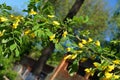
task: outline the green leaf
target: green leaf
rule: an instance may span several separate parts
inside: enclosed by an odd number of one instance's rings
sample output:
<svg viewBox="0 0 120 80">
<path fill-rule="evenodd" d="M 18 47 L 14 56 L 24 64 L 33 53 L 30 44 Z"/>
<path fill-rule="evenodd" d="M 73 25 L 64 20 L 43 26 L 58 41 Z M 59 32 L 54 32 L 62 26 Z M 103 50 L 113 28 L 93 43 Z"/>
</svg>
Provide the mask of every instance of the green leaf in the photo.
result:
<svg viewBox="0 0 120 80">
<path fill-rule="evenodd" d="M 22 44 L 22 38 L 21 37 L 19 38 L 15 38 L 15 40 L 21 44 Z"/>
<path fill-rule="evenodd" d="M 2 39 L 2 43 L 7 43 L 9 41 L 6 39 Z"/>
<path fill-rule="evenodd" d="M 83 23 L 87 23 L 89 21 L 89 17 L 87 16 L 85 16 L 85 20 L 84 18 Z"/>
<path fill-rule="evenodd" d="M 79 66 L 78 60 L 74 60 L 73 64 L 72 65 L 72 66 L 75 72 L 76 71 L 78 70 L 78 66 Z"/>
<path fill-rule="evenodd" d="M 36 36 L 40 37 L 45 33 L 40 29 L 38 30 L 37 30 L 34 32 Z"/>
<path fill-rule="evenodd" d="M 73 63 L 73 65 L 72 63 L 69 67 L 68 73 L 69 71 L 70 76 L 73 76 L 78 70 L 78 65 L 79 65 L 77 60 L 76 59 Z"/>
<path fill-rule="evenodd" d="M 50 36 L 54 34 L 49 30 L 49 29 L 45 29 L 45 32 L 47 36 Z"/>
<path fill-rule="evenodd" d="M 24 12 L 28 12 L 28 10 L 24 10 L 26 9 L 22 10 Z"/>
<path fill-rule="evenodd" d="M 21 35 L 21 32 L 16 30 L 12 32 L 15 34 L 17 34 Z"/>
<path fill-rule="evenodd" d="M 39 29 L 39 25 L 35 25 L 32 29 L 33 30 L 38 30 Z"/>
<path fill-rule="evenodd" d="M 16 47 L 17 45 L 16 44 L 12 44 L 10 47 L 10 50 L 13 51 Z"/>
<path fill-rule="evenodd" d="M 55 44 L 55 46 L 56 50 L 61 51 L 65 50 L 64 49 L 63 46 L 59 43 L 60 44 Z"/>
<path fill-rule="evenodd" d="M 4 2 L 2 5 L 5 9 L 6 5 Z"/>
<path fill-rule="evenodd" d="M 2 8 L 2 5 L 0 5 L 0 8 Z"/>
<path fill-rule="evenodd" d="M 12 9 L 10 6 L 6 6 L 7 11 L 8 10 L 12 10 Z"/>
<path fill-rule="evenodd" d="M 3 51 L 2 46 L 1 44 L 0 46 L 0 53 L 1 55 Z"/>
<path fill-rule="evenodd" d="M 15 56 L 18 57 L 19 57 L 20 53 L 18 49 L 16 47 L 15 52 Z"/>
<path fill-rule="evenodd" d="M 26 21 L 25 26 L 30 25 L 32 25 L 34 23 L 30 21 Z"/>
</svg>

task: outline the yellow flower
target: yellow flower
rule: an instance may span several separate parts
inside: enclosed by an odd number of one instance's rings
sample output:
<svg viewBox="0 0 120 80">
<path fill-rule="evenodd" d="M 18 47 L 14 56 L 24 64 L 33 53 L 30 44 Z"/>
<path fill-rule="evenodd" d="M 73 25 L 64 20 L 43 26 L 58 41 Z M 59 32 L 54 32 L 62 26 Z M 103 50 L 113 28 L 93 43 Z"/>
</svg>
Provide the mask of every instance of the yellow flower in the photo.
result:
<svg viewBox="0 0 120 80">
<path fill-rule="evenodd" d="M 84 71 L 87 73 L 91 73 L 92 69 L 90 68 L 86 68 Z"/>
<path fill-rule="evenodd" d="M 11 19 L 19 21 L 25 19 L 21 16 L 15 16 L 11 14 L 10 17 Z"/>
<path fill-rule="evenodd" d="M 107 71 L 111 72 L 113 69 L 114 71 L 115 65 L 110 65 L 109 67 L 108 65 Z"/>
<path fill-rule="evenodd" d="M 71 54 L 73 55 L 70 54 L 65 57 L 64 56 L 65 61 L 67 59 L 75 59 L 77 56 L 77 54 Z"/>
<path fill-rule="evenodd" d="M 0 36 L 1 38 L 4 34 L 5 30 L 1 31 L 3 32 L 0 31 Z"/>
<path fill-rule="evenodd" d="M 119 79 L 120 76 L 118 75 L 113 75 L 114 80 L 115 79 Z"/>
<path fill-rule="evenodd" d="M 88 38 L 88 42 L 92 42 L 93 41 L 92 38 Z"/>
<path fill-rule="evenodd" d="M 102 70 L 104 70 L 108 67 L 104 65 L 103 67 L 102 65 Z"/>
<path fill-rule="evenodd" d="M 66 37 L 67 33 L 68 34 L 66 30 L 62 35 L 64 37 Z"/>
<path fill-rule="evenodd" d="M 89 73 L 92 77 L 94 74 L 94 73 L 92 69 L 93 68 L 87 68 L 84 70 L 88 75 Z"/>
<path fill-rule="evenodd" d="M 77 54 L 73 54 L 71 58 L 71 59 L 75 59 L 77 56 Z"/>
<path fill-rule="evenodd" d="M 98 62 L 94 62 L 93 64 L 96 68 L 100 67 L 100 64 Z"/>
<path fill-rule="evenodd" d="M 114 60 L 113 63 L 116 64 L 120 64 L 120 60 Z"/>
<path fill-rule="evenodd" d="M 59 26 L 61 24 L 57 21 L 53 21 L 53 25 Z"/>
<path fill-rule="evenodd" d="M 25 30 L 24 34 L 26 35 L 30 33 L 31 31 L 32 30 L 28 29 L 26 30 Z"/>
<path fill-rule="evenodd" d="M 3 34 L 0 30 L 0 37 L 4 35 Z"/>
<path fill-rule="evenodd" d="M 71 51 L 71 48 L 68 47 L 66 50 L 67 50 L 67 52 Z"/>
<path fill-rule="evenodd" d="M 31 10 L 29 13 L 30 15 L 34 15 L 38 13 L 32 9 Z"/>
<path fill-rule="evenodd" d="M 52 40 L 53 42 L 54 37 L 55 39 L 55 34 L 51 35 L 53 36 L 49 36 L 51 42 Z"/>
<path fill-rule="evenodd" d="M 82 44 L 86 44 L 88 42 L 86 40 L 82 39 Z"/>
<path fill-rule="evenodd" d="M 25 19 L 21 16 L 18 16 L 17 15 L 16 20 L 22 20 Z"/>
<path fill-rule="evenodd" d="M 100 41 L 97 40 L 95 43 L 97 46 L 100 46 Z"/>
<path fill-rule="evenodd" d="M 113 77 L 113 73 L 105 72 L 105 76 L 108 80 L 109 79 Z"/>
<path fill-rule="evenodd" d="M 11 20 L 16 20 L 16 16 L 15 16 L 11 14 L 10 17 Z"/>
<path fill-rule="evenodd" d="M 13 29 L 16 29 L 19 24 L 18 25 L 19 21 L 15 21 L 12 26 Z"/>
<path fill-rule="evenodd" d="M 56 17 L 53 15 L 48 15 L 49 19 L 50 18 Z"/>
<path fill-rule="evenodd" d="M 8 20 L 8 19 L 4 17 L 0 17 L 0 22 L 4 22 Z"/>
<path fill-rule="evenodd" d="M 66 55 L 68 56 L 64 57 L 65 61 L 67 59 L 71 59 L 72 55 Z"/>
<path fill-rule="evenodd" d="M 81 48 L 83 48 L 84 45 L 81 43 L 80 43 L 77 45 Z"/>
<path fill-rule="evenodd" d="M 14 14 L 13 16 L 11 13 L 10 18 L 14 18 Z"/>
</svg>

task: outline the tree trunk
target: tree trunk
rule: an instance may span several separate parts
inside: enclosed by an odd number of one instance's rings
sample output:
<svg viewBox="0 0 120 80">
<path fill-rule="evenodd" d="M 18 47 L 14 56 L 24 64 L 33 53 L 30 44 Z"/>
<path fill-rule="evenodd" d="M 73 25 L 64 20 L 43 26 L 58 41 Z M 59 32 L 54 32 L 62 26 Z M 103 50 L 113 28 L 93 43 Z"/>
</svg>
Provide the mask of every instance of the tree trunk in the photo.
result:
<svg viewBox="0 0 120 80">
<path fill-rule="evenodd" d="M 43 68 L 43 67 L 46 63 L 46 62 L 53 52 L 55 47 L 55 44 L 51 42 L 50 43 L 48 47 L 47 47 L 42 50 L 42 54 L 39 58 L 37 62 L 36 61 L 32 69 L 32 73 L 35 75 L 39 76 L 40 72 L 42 72 Z"/>
<path fill-rule="evenodd" d="M 55 44 L 51 42 L 50 42 L 49 46 L 42 50 L 42 54 L 39 59 L 34 65 L 32 71 L 32 73 L 39 76 L 39 75 L 41 72 L 43 68 L 46 63 L 46 62 L 53 52 L 55 47 Z M 72 19 L 74 15 L 75 17 L 76 14 L 79 10 L 84 1 L 85 0 L 76 0 L 76 1 L 72 7 L 67 15 L 63 21 L 66 21 L 68 17 L 69 18 Z"/>
<path fill-rule="evenodd" d="M 66 21 L 68 17 L 69 18 L 72 19 L 77 13 L 82 5 L 84 1 L 85 0 L 76 0 L 76 1 L 72 7 L 67 15 L 64 19 L 63 21 Z"/>
</svg>

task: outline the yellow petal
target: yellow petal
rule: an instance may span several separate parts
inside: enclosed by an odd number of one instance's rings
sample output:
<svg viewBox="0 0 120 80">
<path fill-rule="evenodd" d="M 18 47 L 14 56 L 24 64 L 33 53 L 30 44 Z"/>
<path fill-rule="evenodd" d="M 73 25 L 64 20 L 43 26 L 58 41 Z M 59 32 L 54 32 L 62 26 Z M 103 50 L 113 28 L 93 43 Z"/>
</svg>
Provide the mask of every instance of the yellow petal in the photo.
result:
<svg viewBox="0 0 120 80">
<path fill-rule="evenodd" d="M 120 64 L 120 60 L 114 60 L 113 63 L 116 64 Z"/>
<path fill-rule="evenodd" d="M 67 50 L 67 52 L 71 51 L 71 48 L 68 47 L 66 50 Z"/>
<path fill-rule="evenodd" d="M 100 41 L 96 41 L 95 44 L 98 46 L 100 46 Z"/>
<path fill-rule="evenodd" d="M 0 37 L 1 37 L 5 34 L 3 33 L 7 30 L 2 30 L 4 31 L 0 31 Z"/>
<path fill-rule="evenodd" d="M 86 68 L 84 71 L 87 73 L 90 73 L 91 71 L 91 69 L 90 68 Z"/>
<path fill-rule="evenodd" d="M 81 43 L 80 43 L 77 45 L 81 48 L 83 48 L 84 45 Z"/>
<path fill-rule="evenodd" d="M 0 22 L 4 22 L 8 20 L 8 19 L 4 17 L 0 17 Z"/>
<path fill-rule="evenodd" d="M 82 39 L 82 44 L 86 44 L 88 42 L 86 40 Z"/>
<path fill-rule="evenodd" d="M 107 71 L 111 72 L 113 69 L 114 71 L 115 65 L 110 65 L 109 67 L 108 65 Z"/>
<path fill-rule="evenodd" d="M 48 15 L 49 19 L 50 18 L 56 17 L 53 15 Z"/>
<path fill-rule="evenodd" d="M 32 9 L 31 10 L 29 13 L 30 15 L 34 15 L 38 13 Z"/>
<path fill-rule="evenodd" d="M 93 41 L 92 38 L 88 38 L 88 42 L 92 42 Z"/>
<path fill-rule="evenodd" d="M 75 59 L 77 56 L 77 54 L 73 54 L 71 59 Z"/>
<path fill-rule="evenodd" d="M 108 79 L 112 78 L 113 74 L 114 73 L 105 72 L 105 77 Z"/>
<path fill-rule="evenodd" d="M 96 68 L 100 67 L 100 63 L 96 62 L 93 63 L 93 64 Z"/>
<path fill-rule="evenodd" d="M 53 25 L 59 26 L 61 24 L 57 21 L 53 21 Z"/>
<path fill-rule="evenodd" d="M 66 37 L 67 33 L 68 34 L 66 30 L 65 32 L 63 32 L 62 36 L 65 37 Z"/>
<path fill-rule="evenodd" d="M 4 35 L 3 34 L 0 30 L 0 37 Z"/>
<path fill-rule="evenodd" d="M 119 79 L 120 76 L 118 75 L 114 75 L 114 77 L 113 75 L 114 79 Z"/>
<path fill-rule="evenodd" d="M 30 33 L 32 31 L 29 29 L 27 30 L 25 30 L 24 34 L 26 35 Z"/>
<path fill-rule="evenodd" d="M 16 29 L 19 24 L 18 25 L 19 22 L 17 20 L 15 23 L 14 21 L 12 28 L 15 29 Z"/>
<path fill-rule="evenodd" d="M 67 59 L 71 59 L 72 55 L 66 55 L 68 56 L 64 57 L 65 61 Z"/>
<path fill-rule="evenodd" d="M 51 35 L 53 36 L 49 36 L 51 42 L 52 40 L 53 42 L 54 37 L 55 39 L 55 34 Z"/>
</svg>

